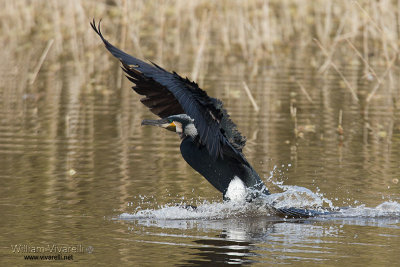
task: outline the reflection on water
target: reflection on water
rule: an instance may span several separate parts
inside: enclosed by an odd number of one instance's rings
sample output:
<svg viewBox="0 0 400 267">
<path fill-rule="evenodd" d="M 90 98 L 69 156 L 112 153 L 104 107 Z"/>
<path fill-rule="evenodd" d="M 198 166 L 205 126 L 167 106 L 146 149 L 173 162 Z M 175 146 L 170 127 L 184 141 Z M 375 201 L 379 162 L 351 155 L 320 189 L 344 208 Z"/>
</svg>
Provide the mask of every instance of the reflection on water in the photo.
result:
<svg viewBox="0 0 400 267">
<path fill-rule="evenodd" d="M 351 256 L 343 247 L 349 247 L 364 254 L 369 246 L 380 247 L 386 249 L 395 244 L 398 233 L 400 220 L 398 210 L 396 217 L 378 218 L 366 217 L 338 218 L 320 218 L 296 220 L 283 220 L 276 217 L 251 217 L 211 220 L 172 220 L 152 219 L 146 220 L 140 219 L 131 221 L 132 225 L 127 227 L 137 235 L 141 237 L 134 242 L 142 243 L 165 244 L 170 246 L 189 247 L 191 256 L 183 265 L 191 264 L 200 265 L 206 261 L 210 261 L 222 263 L 265 263 L 276 264 L 300 261 L 315 262 L 335 260 L 341 261 Z M 395 227 L 397 234 L 393 235 L 384 234 L 386 227 Z M 382 243 L 373 245 L 370 241 L 377 239 Z M 147 230 L 146 237 L 142 235 L 143 231 L 140 227 Z M 363 227 L 355 231 L 355 226 Z M 155 236 L 157 241 L 152 241 Z M 390 256 L 390 252 L 384 255 Z M 191 229 L 195 234 L 191 234 Z"/>
<path fill-rule="evenodd" d="M 298 191 L 300 187 L 310 197 L 307 201 L 333 207 L 353 206 L 335 217 L 304 220 L 284 220 L 252 210 L 224 206 L 220 194 L 181 159 L 178 136 L 157 128 L 140 127 L 141 119 L 154 117 L 139 103 L 139 96 L 131 92 L 129 83 L 119 75 L 116 63 L 91 64 L 93 76 L 89 81 L 76 65 L 69 63 L 62 66 L 44 66 L 34 86 L 28 86 L 13 71 L 0 86 L 0 165 L 1 257 L 5 265 L 20 265 L 24 263 L 22 255 L 10 252 L 12 244 L 29 244 L 36 246 L 51 244 L 81 244 L 94 246 L 94 253 L 75 256 L 80 263 L 130 265 L 134 262 L 146 265 L 200 265 L 208 261 L 224 263 L 284 264 L 293 263 L 338 265 L 357 263 L 361 265 L 388 265 L 400 262 L 399 239 L 400 118 L 399 110 L 383 90 L 378 91 L 368 105 L 365 100 L 375 84 L 363 79 L 363 67 L 356 64 L 343 69 L 346 77 L 356 89 L 360 103 L 356 103 L 340 77 L 329 71 L 322 75 L 310 64 L 295 60 L 287 60 L 273 66 L 260 67 L 259 74 L 252 79 L 247 78 L 248 67 L 238 64 L 227 64 L 226 68 L 210 66 L 201 85 L 211 95 L 222 99 L 240 130 L 248 139 L 244 152 L 273 193 L 280 193 L 283 202 L 306 201 Z M 182 203 L 199 205 L 203 211 L 220 215 L 204 217 L 194 211 L 184 210 L 175 206 Z M 243 89 L 243 81 L 247 82 L 260 108 L 259 113 L 254 110 Z M 291 200 L 282 190 L 294 188 L 295 197 Z M 106 53 L 100 45 L 96 53 Z M 397 79 L 391 82 L 399 88 Z M 380 76 L 384 70 L 375 69 Z"/>
</svg>

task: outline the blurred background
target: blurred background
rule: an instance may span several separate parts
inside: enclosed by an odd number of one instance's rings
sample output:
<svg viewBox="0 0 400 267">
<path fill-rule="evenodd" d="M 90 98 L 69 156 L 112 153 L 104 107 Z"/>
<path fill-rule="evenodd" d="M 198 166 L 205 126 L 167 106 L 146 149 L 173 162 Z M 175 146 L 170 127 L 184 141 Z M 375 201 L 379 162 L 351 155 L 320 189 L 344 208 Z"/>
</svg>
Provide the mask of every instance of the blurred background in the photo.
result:
<svg viewBox="0 0 400 267">
<path fill-rule="evenodd" d="M 179 149 L 179 137 L 156 128 L 140 127 L 141 119 L 155 117 L 139 101 L 140 97 L 132 91 L 130 82 L 124 77 L 118 61 L 109 54 L 88 23 L 93 19 L 102 19 L 102 33 L 112 44 L 139 58 L 152 61 L 165 68 L 195 81 L 211 96 L 221 99 L 241 132 L 248 139 L 244 152 L 272 192 L 279 192 L 279 184 L 298 185 L 322 194 L 337 206 L 365 204 L 375 206 L 386 200 L 399 200 L 400 158 L 400 108 L 399 63 L 400 5 L 398 1 L 322 1 L 290 0 L 216 1 L 207 0 L 133 1 L 116 0 L 98 1 L 86 0 L 56 1 L 2 0 L 0 4 L 0 59 L 0 213 L 8 219 L 0 221 L 0 227 L 9 237 L 2 235 L 3 253 L 9 255 L 9 242 L 36 240 L 38 231 L 47 240 L 56 232 L 61 241 L 68 242 L 70 234 L 83 237 L 95 235 L 98 219 L 144 208 L 182 201 L 191 202 L 221 200 L 221 195 L 183 161 Z M 60 228 L 69 230 L 59 233 Z"/>
</svg>

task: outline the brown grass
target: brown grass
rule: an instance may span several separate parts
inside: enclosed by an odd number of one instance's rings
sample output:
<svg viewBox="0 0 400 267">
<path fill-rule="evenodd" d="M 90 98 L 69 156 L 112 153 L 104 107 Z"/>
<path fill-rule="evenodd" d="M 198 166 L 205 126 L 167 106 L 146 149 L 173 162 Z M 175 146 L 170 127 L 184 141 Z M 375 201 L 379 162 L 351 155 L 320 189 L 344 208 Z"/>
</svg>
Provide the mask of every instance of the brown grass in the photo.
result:
<svg viewBox="0 0 400 267">
<path fill-rule="evenodd" d="M 399 8 L 396 1 L 308 1 L 304 0 L 292 1 L 186 1 L 182 0 L 168 1 L 89 1 L 76 0 L 66 2 L 50 1 L 15 1 L 5 0 L 0 3 L 0 17 L 2 22 L 0 28 L 2 42 L 16 53 L 30 50 L 52 39 L 55 41 L 51 59 L 71 58 L 77 61 L 85 61 L 93 53 L 92 48 L 99 43 L 97 39 L 88 26 L 89 20 L 103 18 L 104 31 L 107 37 L 122 48 L 128 48 L 137 54 L 154 60 L 161 64 L 167 64 L 175 66 L 193 66 L 192 72 L 199 73 L 199 58 L 221 61 L 231 58 L 237 58 L 247 62 L 248 66 L 257 66 L 265 61 L 277 63 L 293 49 L 304 51 L 317 48 L 312 41 L 314 37 L 334 55 L 350 55 L 354 57 L 353 48 L 344 41 L 349 40 L 363 57 L 366 63 L 387 65 L 399 49 Z M 316 53 L 303 53 L 321 60 L 321 53 L 314 51 Z M 347 63 L 338 61 L 339 65 Z"/>
</svg>

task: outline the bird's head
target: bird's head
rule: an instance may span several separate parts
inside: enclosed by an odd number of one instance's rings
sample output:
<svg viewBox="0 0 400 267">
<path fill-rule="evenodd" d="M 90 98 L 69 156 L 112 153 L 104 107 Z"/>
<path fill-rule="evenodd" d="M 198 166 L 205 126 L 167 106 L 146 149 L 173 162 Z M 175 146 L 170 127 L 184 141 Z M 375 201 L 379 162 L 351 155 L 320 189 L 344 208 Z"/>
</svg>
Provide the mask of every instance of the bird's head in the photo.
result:
<svg viewBox="0 0 400 267">
<path fill-rule="evenodd" d="M 147 125 L 158 126 L 166 129 L 178 133 L 182 138 L 186 136 L 190 136 L 194 139 L 198 134 L 197 130 L 194 124 L 194 120 L 192 118 L 185 114 L 179 114 L 177 115 L 172 115 L 168 117 L 158 120 L 144 120 L 142 121 L 142 125 Z"/>
</svg>

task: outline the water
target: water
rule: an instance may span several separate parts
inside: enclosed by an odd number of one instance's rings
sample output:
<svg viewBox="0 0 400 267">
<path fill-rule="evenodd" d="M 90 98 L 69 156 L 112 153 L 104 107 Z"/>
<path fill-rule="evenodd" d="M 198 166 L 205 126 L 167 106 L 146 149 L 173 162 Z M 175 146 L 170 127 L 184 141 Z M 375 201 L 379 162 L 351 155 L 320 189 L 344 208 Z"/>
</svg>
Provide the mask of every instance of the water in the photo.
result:
<svg viewBox="0 0 400 267">
<path fill-rule="evenodd" d="M 356 103 L 339 76 L 332 72 L 322 75 L 311 66 L 294 66 L 293 62 L 273 67 L 265 67 L 257 77 L 248 78 L 241 66 L 230 66 L 229 72 L 239 75 L 225 75 L 223 70 L 211 68 L 201 81 L 203 89 L 222 100 L 239 129 L 248 139 L 244 153 L 263 179 L 279 204 L 330 208 L 351 207 L 332 215 L 306 219 L 287 219 L 279 217 L 256 203 L 223 203 L 220 194 L 184 162 L 179 153 L 179 137 L 160 128 L 140 127 L 141 119 L 155 117 L 139 103 L 139 97 L 131 91 L 129 82 L 122 80 L 121 89 L 114 86 L 120 81 L 117 64 L 99 68 L 89 82 L 71 66 L 61 66 L 61 72 L 44 66 L 34 87 L 19 81 L 20 76 L 3 77 L 0 106 L 0 209 L 2 218 L 0 222 L 0 264 L 6 266 L 27 264 L 26 255 L 59 255 L 58 251 L 32 252 L 26 247 L 76 247 L 78 251 L 66 251 L 61 255 L 72 255 L 74 264 L 119 265 L 201 265 L 209 262 L 258 265 L 281 264 L 341 266 L 345 265 L 394 266 L 400 264 L 400 184 L 400 132 L 399 109 L 390 104 L 385 89 L 378 91 L 371 104 L 366 107 L 364 99 L 374 87 L 358 74 L 361 67 L 350 66 L 343 71 L 356 87 L 361 103 Z M 256 113 L 243 90 L 242 80 L 246 81 L 261 109 Z M 338 131 L 339 115 L 342 111 L 343 134 Z M 197 209 L 184 209 L 181 205 L 197 205 Z M 306 88 L 310 100 L 300 88 L 299 81 Z M 98 46 L 100 53 L 106 53 L 102 46 Z"/>
</svg>

